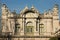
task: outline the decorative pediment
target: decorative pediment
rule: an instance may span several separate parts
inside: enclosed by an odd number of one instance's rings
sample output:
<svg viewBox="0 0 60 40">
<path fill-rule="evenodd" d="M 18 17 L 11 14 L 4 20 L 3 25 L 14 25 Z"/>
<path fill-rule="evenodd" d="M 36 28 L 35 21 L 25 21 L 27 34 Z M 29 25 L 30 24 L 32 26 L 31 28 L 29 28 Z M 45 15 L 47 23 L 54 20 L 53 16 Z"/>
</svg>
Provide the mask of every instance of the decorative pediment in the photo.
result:
<svg viewBox="0 0 60 40">
<path fill-rule="evenodd" d="M 38 13 L 34 12 L 36 11 L 30 10 L 26 10 L 28 11 L 24 11 L 22 14 L 23 16 L 28 17 L 38 17 Z"/>
<path fill-rule="evenodd" d="M 29 12 L 34 13 L 39 13 L 37 9 L 33 6 L 32 6 L 30 10 L 27 5 L 20 13 L 21 14 L 25 14 Z"/>
<path fill-rule="evenodd" d="M 27 17 L 38 17 L 39 16 L 39 12 L 38 12 L 33 5 L 31 8 L 32 9 L 28 9 L 27 5 L 20 13 L 21 17 L 23 14 L 23 18 L 24 16 Z"/>
</svg>

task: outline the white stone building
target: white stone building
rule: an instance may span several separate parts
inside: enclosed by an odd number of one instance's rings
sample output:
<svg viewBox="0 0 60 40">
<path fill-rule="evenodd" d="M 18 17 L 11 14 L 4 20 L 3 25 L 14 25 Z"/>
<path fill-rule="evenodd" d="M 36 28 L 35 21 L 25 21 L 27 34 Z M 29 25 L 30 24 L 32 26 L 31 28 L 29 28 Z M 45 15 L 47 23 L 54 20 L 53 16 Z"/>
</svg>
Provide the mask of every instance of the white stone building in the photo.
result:
<svg viewBox="0 0 60 40">
<path fill-rule="evenodd" d="M 2 18 L 1 16 L 2 20 L 2 31 L 3 33 L 7 33 L 11 32 L 11 35 L 15 36 L 13 35 L 18 36 L 32 36 L 30 37 L 35 36 L 55 36 L 55 33 L 58 29 L 59 31 L 60 26 L 59 25 L 59 8 L 57 4 L 55 4 L 53 8 L 50 10 L 44 12 L 44 14 L 42 14 L 39 12 L 38 11 L 38 10 L 33 7 L 35 6 L 30 7 L 32 8 L 30 10 L 27 6 L 19 13 L 21 14 L 16 14 L 15 10 L 14 12 L 11 12 L 5 4 L 3 4 L 2 9 Z M 11 39 L 18 40 L 49 40 L 49 38 L 13 38 Z"/>
</svg>

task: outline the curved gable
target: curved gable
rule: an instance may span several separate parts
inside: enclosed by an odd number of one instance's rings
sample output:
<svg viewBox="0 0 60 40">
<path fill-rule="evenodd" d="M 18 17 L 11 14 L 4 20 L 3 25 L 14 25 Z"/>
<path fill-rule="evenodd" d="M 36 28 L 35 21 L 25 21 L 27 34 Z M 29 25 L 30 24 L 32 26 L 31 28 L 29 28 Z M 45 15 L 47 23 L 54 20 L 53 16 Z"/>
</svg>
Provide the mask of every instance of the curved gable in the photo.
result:
<svg viewBox="0 0 60 40">
<path fill-rule="evenodd" d="M 31 10 L 27 10 L 23 12 L 22 15 L 26 17 L 38 17 L 38 13 L 36 13 L 36 11 Z"/>
<path fill-rule="evenodd" d="M 29 10 L 27 11 L 25 11 L 24 14 L 29 13 L 35 13 L 35 11 Z"/>
</svg>

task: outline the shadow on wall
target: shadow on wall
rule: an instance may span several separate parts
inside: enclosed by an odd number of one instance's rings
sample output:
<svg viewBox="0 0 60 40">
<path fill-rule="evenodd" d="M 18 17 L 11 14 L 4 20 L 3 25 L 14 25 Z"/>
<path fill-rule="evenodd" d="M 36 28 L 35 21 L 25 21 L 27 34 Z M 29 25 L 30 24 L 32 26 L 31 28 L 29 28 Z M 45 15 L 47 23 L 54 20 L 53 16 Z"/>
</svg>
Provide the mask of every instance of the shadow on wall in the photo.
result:
<svg viewBox="0 0 60 40">
<path fill-rule="evenodd" d="M 48 40 L 60 40 L 60 38 L 51 38 Z"/>
</svg>

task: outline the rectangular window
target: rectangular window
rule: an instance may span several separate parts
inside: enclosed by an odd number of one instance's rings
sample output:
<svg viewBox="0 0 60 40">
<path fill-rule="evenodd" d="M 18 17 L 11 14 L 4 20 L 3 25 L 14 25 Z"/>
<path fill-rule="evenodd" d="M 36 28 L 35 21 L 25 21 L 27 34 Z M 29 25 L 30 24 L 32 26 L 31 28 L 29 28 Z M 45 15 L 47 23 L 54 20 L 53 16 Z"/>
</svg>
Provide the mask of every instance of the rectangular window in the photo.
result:
<svg viewBox="0 0 60 40">
<path fill-rule="evenodd" d="M 31 26 L 27 26 L 26 29 L 26 33 L 32 33 L 33 31 L 33 27 Z"/>
<path fill-rule="evenodd" d="M 39 34 L 42 35 L 44 31 L 44 29 L 43 24 L 40 24 L 39 29 Z"/>
<path fill-rule="evenodd" d="M 38 23 L 36 21 L 36 31 L 38 31 Z"/>
<path fill-rule="evenodd" d="M 20 28 L 20 25 L 15 24 L 15 33 L 18 33 Z"/>
</svg>

